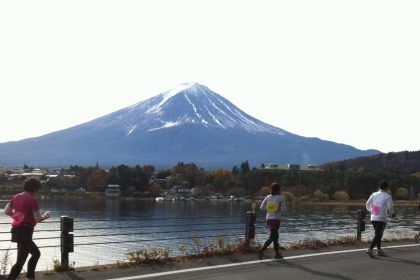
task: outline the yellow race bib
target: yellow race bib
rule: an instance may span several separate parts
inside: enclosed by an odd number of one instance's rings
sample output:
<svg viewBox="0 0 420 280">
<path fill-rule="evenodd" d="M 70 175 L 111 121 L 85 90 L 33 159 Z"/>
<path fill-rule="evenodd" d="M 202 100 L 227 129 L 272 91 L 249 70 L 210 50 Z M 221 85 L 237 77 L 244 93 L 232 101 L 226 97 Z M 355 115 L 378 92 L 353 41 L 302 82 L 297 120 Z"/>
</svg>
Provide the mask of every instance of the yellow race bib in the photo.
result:
<svg viewBox="0 0 420 280">
<path fill-rule="evenodd" d="M 280 203 L 274 202 L 268 202 L 267 205 L 267 212 L 269 213 L 273 213 L 277 212 L 279 204 Z"/>
</svg>

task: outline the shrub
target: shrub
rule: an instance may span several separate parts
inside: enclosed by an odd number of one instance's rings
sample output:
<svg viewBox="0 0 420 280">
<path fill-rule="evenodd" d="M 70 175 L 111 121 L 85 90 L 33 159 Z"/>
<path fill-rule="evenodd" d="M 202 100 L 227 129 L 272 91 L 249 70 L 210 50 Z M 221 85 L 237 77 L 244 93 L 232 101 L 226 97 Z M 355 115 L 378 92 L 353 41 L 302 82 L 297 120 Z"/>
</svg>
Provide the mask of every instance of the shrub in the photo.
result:
<svg viewBox="0 0 420 280">
<path fill-rule="evenodd" d="M 296 197 L 292 194 L 294 193 L 284 191 L 283 190 L 282 195 L 284 198 L 286 202 L 292 202 L 296 200 Z"/>
<path fill-rule="evenodd" d="M 397 189 L 395 197 L 398 199 L 400 199 L 407 200 L 409 195 L 409 193 L 407 189 L 402 187 Z"/>
<path fill-rule="evenodd" d="M 329 198 L 328 194 L 321 192 L 323 191 L 317 190 L 316 190 L 313 195 L 312 198 L 313 201 L 328 201 L 329 199 Z"/>
<path fill-rule="evenodd" d="M 347 201 L 349 200 L 349 196 L 347 192 L 345 191 L 338 191 L 334 193 L 333 198 L 338 201 Z"/>
</svg>

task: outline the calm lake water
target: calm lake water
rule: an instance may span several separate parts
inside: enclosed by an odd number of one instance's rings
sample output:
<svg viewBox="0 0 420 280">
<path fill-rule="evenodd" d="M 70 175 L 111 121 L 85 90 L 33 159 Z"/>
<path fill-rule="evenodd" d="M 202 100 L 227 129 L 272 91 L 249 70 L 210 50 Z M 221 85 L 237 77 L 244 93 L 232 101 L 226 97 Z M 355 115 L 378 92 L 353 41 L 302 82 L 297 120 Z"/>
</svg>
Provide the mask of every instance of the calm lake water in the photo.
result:
<svg viewBox="0 0 420 280">
<path fill-rule="evenodd" d="M 251 210 L 251 202 L 209 201 L 161 201 L 163 202 L 110 199 L 84 199 L 56 198 L 40 200 L 43 210 L 49 210 L 52 214 L 50 221 L 38 224 L 34 236 L 35 241 L 41 249 L 42 256 L 37 268 L 39 270 L 52 269 L 54 259 L 60 260 L 60 216 L 74 217 L 74 253 L 70 253 L 70 261 L 75 263 L 75 267 L 112 263 L 125 260 L 127 251 L 142 248 L 169 247 L 174 255 L 179 254 L 180 243 L 184 244 L 189 251 L 194 249 L 193 236 L 202 243 L 216 240 L 218 236 L 225 236 L 226 240 L 232 242 L 244 237 L 246 212 Z M 355 212 L 363 206 L 333 205 L 295 205 L 289 207 L 283 218 L 280 231 L 280 241 L 282 245 L 307 239 L 331 239 L 356 235 Z M 415 215 L 417 206 L 396 206 L 397 217 L 389 222 L 385 236 L 400 236 L 413 237 L 420 229 L 420 219 Z M 15 244 L 10 242 L 10 218 L 2 214 L 0 218 L 1 227 L 0 234 L 0 249 L 15 248 Z M 264 227 L 264 213 L 257 210 L 257 240 L 263 242 L 267 237 L 267 231 Z M 371 225 L 367 223 L 363 239 L 368 240 L 374 235 Z M 10 250 L 11 262 L 15 259 L 15 250 Z M 2 259 L 6 251 L 0 251 L 0 256 Z"/>
</svg>

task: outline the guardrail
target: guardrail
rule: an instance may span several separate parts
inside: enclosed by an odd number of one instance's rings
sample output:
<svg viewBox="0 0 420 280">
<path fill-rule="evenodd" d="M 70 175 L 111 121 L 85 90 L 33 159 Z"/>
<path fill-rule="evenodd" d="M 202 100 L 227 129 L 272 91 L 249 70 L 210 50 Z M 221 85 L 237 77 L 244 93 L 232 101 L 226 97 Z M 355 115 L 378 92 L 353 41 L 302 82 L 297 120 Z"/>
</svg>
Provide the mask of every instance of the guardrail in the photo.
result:
<svg viewBox="0 0 420 280">
<path fill-rule="evenodd" d="M 247 241 L 254 240 L 257 236 L 260 242 L 268 233 L 264 225 L 265 221 L 264 216 L 258 218 L 254 212 L 249 211 L 243 216 L 184 217 L 174 218 L 139 218 L 135 217 L 118 219 L 102 219 L 74 220 L 70 217 L 62 216 L 60 220 L 45 221 L 35 228 L 35 233 L 41 237 L 34 237 L 34 241 L 44 240 L 49 244 L 41 244 L 38 248 L 60 248 L 61 256 L 61 269 L 66 271 L 69 267 L 69 253 L 78 252 L 78 248 L 90 246 L 99 246 L 103 245 L 110 249 L 113 244 L 121 244 L 125 243 L 142 244 L 189 240 L 197 236 L 201 239 L 209 239 L 222 237 L 231 238 L 237 238 Z M 359 241 L 362 232 L 363 216 L 360 212 L 350 213 L 353 223 L 346 221 L 341 228 L 349 231 L 356 230 L 355 234 Z M 328 217 L 323 219 L 318 219 L 317 224 L 309 222 L 303 227 L 294 226 L 294 232 L 305 233 L 310 239 L 312 230 L 323 227 L 319 224 L 328 223 Z M 304 224 L 306 218 L 289 220 L 287 216 L 283 219 L 289 223 L 289 230 L 294 223 Z M 0 242 L 10 242 L 10 239 L 2 239 Z M 7 225 L 10 229 L 10 223 L 0 223 L 0 225 Z M 15 248 L 9 249 L 0 249 L 0 251 L 15 250 Z M 10 233 L 10 231 L 0 231 L 1 234 Z M 399 219 L 399 221 L 406 220 L 408 224 L 410 219 Z"/>
<path fill-rule="evenodd" d="M 244 236 L 248 240 L 255 238 L 255 226 L 253 227 L 254 233 L 250 235 L 249 226 L 243 222 L 249 221 L 244 217 L 198 217 L 164 218 L 157 219 L 149 218 L 131 218 L 116 220 L 104 219 L 78 220 L 74 221 L 72 217 L 62 216 L 60 220 L 48 221 L 42 222 L 43 228 L 40 229 L 36 228 L 34 233 L 51 233 L 55 235 L 50 237 L 38 237 L 34 238 L 35 242 L 40 240 L 55 241 L 53 245 L 42 245 L 38 248 L 60 248 L 61 256 L 61 270 L 65 271 L 69 269 L 69 253 L 76 252 L 78 247 L 87 246 L 109 245 L 113 244 L 130 243 L 142 244 L 157 241 L 170 241 L 191 240 L 195 236 L 190 234 L 204 233 L 198 238 L 205 239 L 218 238 L 222 236 L 228 238 L 239 238 Z M 15 250 L 17 248 L 10 248 L 8 249 L 0 249 L 0 251 Z M 2 239 L 0 242 L 10 242 L 10 239 Z M 0 223 L 0 225 L 6 225 L 10 226 L 10 223 Z M 8 233 L 11 231 L 0 231 L 2 234 Z M 125 237 L 130 237 L 123 240 L 120 240 Z M 177 224 L 172 223 L 177 220 Z M 191 230 L 192 226 L 196 229 Z M 204 219 L 209 222 L 203 222 Z M 150 224 L 151 221 L 156 224 Z M 131 226 L 130 223 L 136 223 Z M 203 229 L 197 229 L 198 226 Z M 127 225 L 120 225 L 124 223 Z"/>
</svg>

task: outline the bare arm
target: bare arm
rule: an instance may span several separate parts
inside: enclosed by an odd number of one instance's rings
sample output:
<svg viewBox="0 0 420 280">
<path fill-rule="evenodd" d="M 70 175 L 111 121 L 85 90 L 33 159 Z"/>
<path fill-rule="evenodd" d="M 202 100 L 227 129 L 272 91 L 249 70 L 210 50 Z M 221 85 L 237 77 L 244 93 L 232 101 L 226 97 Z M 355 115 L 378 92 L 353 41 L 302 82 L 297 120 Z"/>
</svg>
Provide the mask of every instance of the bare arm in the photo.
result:
<svg viewBox="0 0 420 280">
<path fill-rule="evenodd" d="M 40 209 L 39 211 L 33 212 L 34 217 L 36 221 L 37 222 L 41 222 L 49 218 L 50 216 L 50 215 L 48 211 L 43 214 L 42 215 Z"/>
<path fill-rule="evenodd" d="M 12 216 L 14 213 L 14 209 L 11 205 L 10 203 L 11 202 L 7 203 L 4 209 L 4 213 L 9 216 Z"/>
</svg>

